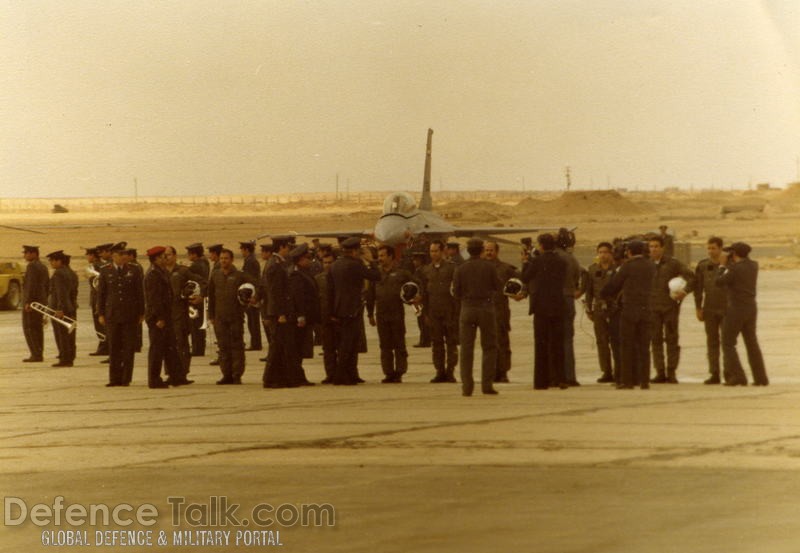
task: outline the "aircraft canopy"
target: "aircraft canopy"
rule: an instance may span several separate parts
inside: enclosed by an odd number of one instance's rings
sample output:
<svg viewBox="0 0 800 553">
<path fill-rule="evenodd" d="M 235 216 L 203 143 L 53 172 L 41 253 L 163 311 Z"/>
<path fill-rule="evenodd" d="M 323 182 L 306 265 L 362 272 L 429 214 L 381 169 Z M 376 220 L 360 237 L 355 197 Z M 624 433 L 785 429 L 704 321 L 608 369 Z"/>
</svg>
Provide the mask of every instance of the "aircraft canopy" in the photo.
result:
<svg viewBox="0 0 800 553">
<path fill-rule="evenodd" d="M 383 208 L 383 214 L 390 214 L 394 213 L 399 214 L 407 214 L 414 211 L 416 208 L 416 204 L 414 198 L 409 194 L 405 192 L 395 192 L 386 197 Z"/>
</svg>

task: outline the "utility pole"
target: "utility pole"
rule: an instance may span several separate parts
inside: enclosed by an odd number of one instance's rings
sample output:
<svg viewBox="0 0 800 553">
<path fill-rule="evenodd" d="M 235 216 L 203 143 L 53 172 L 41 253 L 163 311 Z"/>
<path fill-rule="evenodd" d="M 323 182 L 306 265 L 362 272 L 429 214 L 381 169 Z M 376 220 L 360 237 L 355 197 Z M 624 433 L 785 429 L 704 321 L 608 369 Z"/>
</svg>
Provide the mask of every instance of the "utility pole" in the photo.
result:
<svg viewBox="0 0 800 553">
<path fill-rule="evenodd" d="M 339 199 L 339 174 L 337 171 L 336 175 L 335 192 L 335 198 L 337 202 Z"/>
<path fill-rule="evenodd" d="M 134 177 L 134 191 L 135 203 L 138 203 L 138 181 L 136 177 Z"/>
<path fill-rule="evenodd" d="M 571 187 L 571 170 L 570 166 L 565 167 L 566 186 L 566 190 L 569 191 Z"/>
</svg>

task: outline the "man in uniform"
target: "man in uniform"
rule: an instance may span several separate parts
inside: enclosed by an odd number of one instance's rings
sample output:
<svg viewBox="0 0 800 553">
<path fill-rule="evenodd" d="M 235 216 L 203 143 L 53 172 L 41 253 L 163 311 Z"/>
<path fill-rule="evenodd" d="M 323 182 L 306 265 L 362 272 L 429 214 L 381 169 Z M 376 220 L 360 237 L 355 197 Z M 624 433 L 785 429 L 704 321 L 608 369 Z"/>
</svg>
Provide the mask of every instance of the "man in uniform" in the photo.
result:
<svg viewBox="0 0 800 553">
<path fill-rule="evenodd" d="M 580 280 L 582 269 L 572 252 L 575 244 L 575 237 L 574 233 L 565 228 L 560 228 L 556 240 L 556 252 L 566 263 L 567 269 L 563 291 L 563 299 L 565 307 L 564 314 L 564 330 L 563 334 L 564 344 L 564 381 L 570 386 L 579 386 L 576 375 L 576 366 L 574 348 L 574 336 L 575 302 L 582 294 Z"/>
<path fill-rule="evenodd" d="M 187 282 L 192 281 L 197 282 L 201 289 L 207 291 L 207 279 L 206 274 L 194 273 L 190 267 L 177 263 L 177 254 L 174 246 L 166 246 L 164 254 L 165 258 L 165 269 L 169 277 L 172 301 L 170 308 L 171 320 L 176 352 L 177 366 L 172 368 L 168 366 L 169 379 L 167 383 L 174 386 L 187 385 L 195 382 L 187 378 L 191 367 L 191 352 L 189 342 L 192 320 L 189 316 L 189 308 L 190 304 L 196 309 L 203 310 L 203 296 L 187 297 Z"/>
<path fill-rule="evenodd" d="M 632 389 L 636 381 L 643 390 L 649 388 L 650 355 L 649 350 L 651 325 L 650 298 L 653 280 L 657 270 L 655 264 L 644 256 L 647 246 L 643 241 L 632 241 L 627 246 L 625 255 L 627 259 L 617 270 L 609 282 L 601 291 L 601 297 L 608 301 L 616 298 L 622 292 L 622 306 L 620 318 L 620 329 L 622 356 L 621 376 L 616 388 L 623 389 Z"/>
<path fill-rule="evenodd" d="M 174 381 L 180 366 L 177 356 L 171 310 L 173 300 L 169 274 L 165 268 L 166 263 L 165 246 L 155 246 L 146 251 L 151 264 L 144 277 L 145 303 L 145 321 L 148 327 L 149 344 L 148 359 L 148 387 L 152 389 L 166 388 L 170 385 L 161 378 L 162 367 L 165 363 L 170 380 Z"/>
<path fill-rule="evenodd" d="M 405 311 L 403 301 L 400 294 L 404 283 L 414 280 L 410 272 L 396 266 L 394 259 L 394 248 L 388 245 L 383 245 L 378 248 L 378 262 L 380 279 L 370 283 L 367 304 L 368 319 L 371 326 L 377 326 L 379 341 L 381 366 L 384 376 L 382 383 L 400 383 L 408 368 L 408 354 L 405 341 Z"/>
<path fill-rule="evenodd" d="M 313 326 L 320 322 L 321 313 L 319 299 L 319 291 L 314 277 L 311 272 L 311 267 L 313 254 L 305 243 L 292 249 L 289 253 L 289 257 L 293 265 L 289 273 L 289 294 L 292 305 L 290 311 L 292 316 L 290 321 L 294 334 L 293 345 L 291 359 L 293 366 L 291 382 L 306 386 L 315 385 L 308 380 L 302 365 L 303 359 L 313 359 Z"/>
<path fill-rule="evenodd" d="M 293 362 L 295 333 L 292 327 L 292 306 L 290 294 L 288 271 L 289 265 L 287 258 L 290 251 L 291 240 L 289 236 L 276 236 L 271 239 L 273 252 L 265 275 L 266 285 L 267 316 L 273 331 L 272 340 L 269 344 L 269 349 L 262 379 L 264 388 L 281 388 L 299 385 L 293 373 L 294 366 Z"/>
<path fill-rule="evenodd" d="M 261 328 L 260 315 L 258 307 L 254 304 L 246 307 L 247 328 L 250 335 L 250 347 L 245 351 L 259 351 L 262 349 Z M 254 253 L 255 245 L 255 241 L 248 241 L 246 242 L 240 242 L 240 250 L 243 260 L 242 271 L 250 276 L 255 283 L 259 281 L 261 270 L 260 265 Z"/>
<path fill-rule="evenodd" d="M 49 281 L 49 273 L 47 268 L 39 259 L 39 246 L 23 245 L 23 254 L 27 265 L 23 285 L 23 302 L 22 321 L 23 331 L 30 353 L 28 358 L 23 359 L 23 362 L 43 362 L 44 337 L 43 330 L 43 315 L 31 307 L 31 303 L 36 302 L 44 305 L 48 304 Z"/>
<path fill-rule="evenodd" d="M 111 263 L 112 263 L 112 255 L 111 248 L 115 245 L 112 243 L 106 243 L 96 246 L 97 253 L 99 259 L 96 268 L 99 272 L 102 267 Z M 103 340 L 98 347 L 97 351 L 89 355 L 93 355 L 106 356 L 100 363 L 109 363 L 109 346 L 107 338 L 104 342 Z M 95 304 L 93 311 L 93 316 L 96 320 L 96 330 L 104 334 L 106 333 L 103 326 L 99 320 L 99 312 Z M 99 286 L 99 277 L 98 278 L 97 283 Z"/>
<path fill-rule="evenodd" d="M 416 348 L 426 348 L 431 346 L 430 328 L 430 324 L 428 323 L 424 305 L 419 306 L 420 311 L 417 314 L 417 323 L 419 331 L 419 342 L 412 346 Z M 424 269 L 428 262 L 428 252 L 427 251 L 414 251 L 412 254 L 413 275 L 417 282 L 424 288 Z"/>
<path fill-rule="evenodd" d="M 651 383 L 666 383 L 677 384 L 676 372 L 678 367 L 680 354 L 679 337 L 679 317 L 682 298 L 692 291 L 694 276 L 690 270 L 678 260 L 665 255 L 662 236 L 651 236 L 648 240 L 650 259 L 657 266 L 650 295 L 652 321 L 651 336 L 651 348 L 656 375 L 651 379 Z M 670 295 L 669 280 L 681 276 L 687 283 L 685 290 L 675 294 L 675 299 Z M 666 341 L 666 364 L 665 362 L 664 345 Z"/>
<path fill-rule="evenodd" d="M 720 237 L 711 237 L 707 242 L 707 249 L 708 257 L 699 262 L 695 270 L 695 283 L 694 296 L 697 320 L 703 322 L 706 335 L 707 355 L 710 377 L 703 383 L 708 385 L 721 384 L 720 357 L 721 331 L 727 303 L 726 287 L 716 285 L 717 278 L 721 260 L 723 241 Z"/>
<path fill-rule="evenodd" d="M 551 234 L 544 233 L 537 237 L 537 247 L 539 254 L 532 257 L 523 265 L 522 280 L 526 285 L 529 293 L 529 314 L 533 314 L 534 348 L 534 371 L 533 388 L 538 390 L 557 386 L 562 389 L 569 388 L 564 371 L 564 319 L 565 315 L 564 284 L 567 277 L 567 260 L 556 252 L 556 240 Z"/>
<path fill-rule="evenodd" d="M 674 257 L 674 238 L 672 234 L 668 233 L 668 226 L 663 224 L 659 226 L 659 230 L 663 243 L 664 255 L 668 257 Z"/>
<path fill-rule="evenodd" d="M 362 292 L 365 280 L 376 281 L 380 279 L 380 273 L 375 265 L 371 251 L 367 248 L 360 249 L 360 238 L 352 237 L 341 242 L 342 256 L 332 264 L 328 279 L 329 312 L 337 327 L 337 364 L 333 382 L 337 385 L 355 385 L 361 380 L 358 371 L 359 342 L 361 335 L 359 319 L 363 322 Z"/>
<path fill-rule="evenodd" d="M 75 320 L 77 307 L 74 301 L 72 277 L 70 275 L 70 270 L 65 264 L 65 253 L 60 250 L 48 254 L 47 257 L 54 272 L 49 282 L 49 295 L 48 306 L 55 312 L 54 316 L 61 320 L 66 316 Z M 74 328 L 72 332 L 63 324 L 53 321 L 53 331 L 55 340 L 59 353 L 58 357 L 59 361 L 51 366 L 56 367 L 72 367 L 74 362 L 75 354 L 74 342 L 70 335 L 74 333 Z"/>
<path fill-rule="evenodd" d="M 431 262 L 423 268 L 423 308 L 430 327 L 432 347 L 432 359 L 436 374 L 431 380 L 432 383 L 457 382 L 453 373 L 458 363 L 458 304 L 451 292 L 454 274 L 457 267 L 455 263 L 444 258 L 445 244 L 440 240 L 433 240 L 429 247 Z"/>
<path fill-rule="evenodd" d="M 321 384 L 332 384 L 336 370 L 336 362 L 337 358 L 336 347 L 336 328 L 330 316 L 330 308 L 328 284 L 328 276 L 331 267 L 334 261 L 333 251 L 329 249 L 322 252 L 322 263 L 323 271 L 314 276 L 317 286 L 319 297 L 321 328 L 321 337 L 323 356 L 323 363 L 326 376 Z"/>
<path fill-rule="evenodd" d="M 220 385 L 241 385 L 241 378 L 245 369 L 244 336 L 244 315 L 245 307 L 239 299 L 239 289 L 244 283 L 252 282 L 250 277 L 237 269 L 233 263 L 233 252 L 229 249 L 222 249 L 219 256 L 220 268 L 212 272 L 208 290 L 209 298 L 209 317 L 214 325 L 219 351 L 219 364 L 223 377 L 216 383 Z"/>
<path fill-rule="evenodd" d="M 136 345 L 136 330 L 144 319 L 144 301 L 143 280 L 139 271 L 125 261 L 125 243 L 117 243 L 112 248 L 112 263 L 104 266 L 99 277 L 97 308 L 100 322 L 105 328 L 106 339 L 109 343 L 110 360 L 109 365 L 109 382 L 106 386 L 127 386 L 131 383 Z"/>
<path fill-rule="evenodd" d="M 259 296 L 259 304 L 260 318 L 267 341 L 267 350 L 273 338 L 274 325 L 272 325 L 268 315 L 267 275 L 267 271 L 269 266 L 272 255 L 272 244 L 260 244 L 262 262 L 258 288 Z M 266 362 L 267 357 L 259 358 L 259 361 Z"/>
<path fill-rule="evenodd" d="M 97 277 L 90 274 L 88 278 L 90 297 L 90 306 L 93 320 L 93 324 L 95 331 L 98 335 L 103 333 L 103 329 L 99 322 L 96 308 L 97 304 L 97 288 L 98 284 Z M 93 271 L 99 274 L 99 270 L 103 263 L 99 257 L 97 247 L 92 248 L 85 248 L 85 256 L 88 266 Z M 107 343 L 103 340 L 99 340 L 96 350 L 88 355 L 95 356 L 107 355 Z"/>
<path fill-rule="evenodd" d="M 735 242 L 721 256 L 721 266 L 717 280 L 718 285 L 726 287 L 728 303 L 723 325 L 722 340 L 723 363 L 725 376 L 725 385 L 734 386 L 747 386 L 747 380 L 736 349 L 737 336 L 741 333 L 746 349 L 754 386 L 767 386 L 769 383 L 761 350 L 756 335 L 756 327 L 757 313 L 756 294 L 758 270 L 758 263 L 748 258 L 752 247 L 742 242 Z"/>
<path fill-rule="evenodd" d="M 209 261 L 204 255 L 204 248 L 202 243 L 194 243 L 186 247 L 188 258 L 190 263 L 189 267 L 190 271 L 196 275 L 203 275 L 203 283 L 201 286 L 201 295 L 203 298 L 207 297 L 207 284 L 211 268 Z M 206 330 L 202 328 L 205 322 L 205 318 L 207 314 L 204 305 L 201 303 L 194 306 L 198 311 L 199 315 L 195 318 L 190 320 L 191 352 L 191 356 L 204 356 L 206 347 Z"/>
<path fill-rule="evenodd" d="M 458 266 L 464 263 L 465 261 L 460 252 L 460 244 L 454 241 L 446 243 L 446 249 L 445 253 L 448 260 L 454 263 Z"/>
<path fill-rule="evenodd" d="M 606 299 L 601 294 L 604 287 L 608 284 L 616 269 L 613 259 L 613 245 L 608 242 L 600 242 L 596 249 L 597 261 L 588 267 L 587 271 L 586 294 L 585 300 L 586 314 L 593 324 L 599 364 L 601 373 L 598 383 L 614 383 L 619 375 L 620 367 L 613 363 L 618 357 L 615 353 L 612 357 L 612 351 L 619 347 L 619 336 L 614 336 L 615 331 L 612 319 L 617 309 L 615 298 Z"/>
<path fill-rule="evenodd" d="M 509 299 L 503 292 L 502 288 L 495 294 L 494 303 L 497 327 L 498 353 L 495 381 L 500 383 L 509 382 L 508 373 L 511 368 L 511 361 L 512 353 L 510 347 L 510 333 L 511 329 L 510 320 L 511 316 L 509 303 Z M 494 265 L 500 282 L 504 285 L 508 280 L 519 276 L 517 268 L 499 259 L 499 243 L 492 241 L 487 241 L 484 246 L 484 257 Z"/>
<path fill-rule="evenodd" d="M 460 369 L 462 385 L 462 395 L 471 397 L 474 387 L 473 372 L 474 346 L 477 332 L 480 328 L 482 353 L 481 386 L 483 394 L 494 395 L 498 393 L 493 387 L 497 360 L 497 344 L 495 312 L 493 302 L 494 295 L 503 286 L 492 263 L 481 257 L 484 247 L 483 240 L 473 238 L 468 241 L 467 248 L 470 258 L 456 269 L 453 280 L 453 295 L 460 304 L 459 338 L 460 348 Z"/>
<path fill-rule="evenodd" d="M 207 249 L 210 266 L 210 271 L 208 277 L 208 281 L 210 282 L 213 271 L 220 268 L 219 257 L 223 248 L 223 244 L 212 244 Z M 212 366 L 219 366 L 219 352 L 217 347 L 215 358 L 208 363 Z M 213 325 L 212 319 L 209 315 L 209 322 Z"/>
</svg>

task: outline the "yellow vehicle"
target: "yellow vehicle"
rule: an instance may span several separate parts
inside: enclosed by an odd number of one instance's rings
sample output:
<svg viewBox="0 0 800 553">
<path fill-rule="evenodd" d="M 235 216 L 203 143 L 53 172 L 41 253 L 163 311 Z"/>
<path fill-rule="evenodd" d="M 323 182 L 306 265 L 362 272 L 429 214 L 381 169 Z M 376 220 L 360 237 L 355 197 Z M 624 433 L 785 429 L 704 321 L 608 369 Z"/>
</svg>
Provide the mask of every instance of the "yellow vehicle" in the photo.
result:
<svg viewBox="0 0 800 553">
<path fill-rule="evenodd" d="M 0 263 L 0 309 L 7 309 L 14 310 L 18 309 L 22 300 L 22 287 L 24 279 L 24 272 L 20 263 L 13 262 Z"/>
</svg>

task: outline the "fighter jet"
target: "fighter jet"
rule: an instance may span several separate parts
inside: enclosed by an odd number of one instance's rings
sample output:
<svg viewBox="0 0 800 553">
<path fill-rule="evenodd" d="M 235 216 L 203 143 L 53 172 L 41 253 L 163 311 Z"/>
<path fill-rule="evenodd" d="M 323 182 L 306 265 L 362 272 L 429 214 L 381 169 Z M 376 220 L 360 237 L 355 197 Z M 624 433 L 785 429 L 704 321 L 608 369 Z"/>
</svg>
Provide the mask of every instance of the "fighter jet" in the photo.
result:
<svg viewBox="0 0 800 553">
<path fill-rule="evenodd" d="M 297 235 L 320 238 L 346 236 L 358 236 L 372 238 L 379 243 L 394 246 L 408 246 L 423 234 L 429 239 L 441 239 L 446 240 L 452 237 L 474 237 L 489 238 L 497 235 L 526 233 L 545 230 L 545 227 L 472 227 L 456 226 L 448 222 L 442 217 L 432 211 L 432 201 L 430 185 L 432 140 L 433 130 L 428 128 L 424 176 L 422 193 L 419 208 L 412 196 L 405 192 L 393 192 L 384 200 L 383 211 L 373 229 L 358 229 L 316 232 L 312 231 L 296 231 Z M 259 239 L 269 235 L 258 236 Z"/>
</svg>

